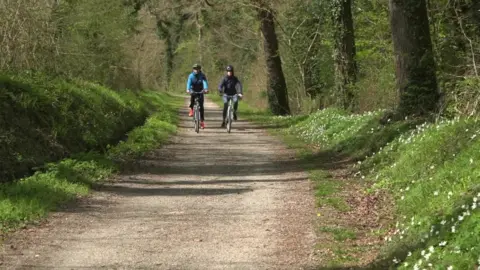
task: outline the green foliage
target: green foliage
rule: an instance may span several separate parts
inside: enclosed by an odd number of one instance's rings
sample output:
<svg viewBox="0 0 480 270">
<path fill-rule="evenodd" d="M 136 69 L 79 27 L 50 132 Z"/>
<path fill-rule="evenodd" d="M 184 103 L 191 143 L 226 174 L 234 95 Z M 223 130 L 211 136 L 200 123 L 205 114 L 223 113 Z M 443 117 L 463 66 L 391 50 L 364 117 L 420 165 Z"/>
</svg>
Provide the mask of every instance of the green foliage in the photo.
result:
<svg viewBox="0 0 480 270">
<path fill-rule="evenodd" d="M 50 211 L 54 210 L 57 206 L 75 198 L 84 195 L 88 194 L 88 187 L 95 182 L 103 180 L 113 172 L 113 166 L 101 162 L 94 159 L 87 161 L 81 161 L 73 159 L 67 159 L 55 164 L 49 164 L 48 168 L 46 172 L 39 172 L 30 177 L 13 182 L 0 184 L 0 228 L 3 230 L 43 217 Z"/>
<path fill-rule="evenodd" d="M 376 119 L 378 120 L 381 115 L 381 111 L 361 115 L 359 114 L 354 114 L 350 115 L 342 110 L 338 109 L 325 109 L 311 115 L 304 121 L 290 128 L 290 132 L 293 132 L 308 143 L 315 144 L 326 149 L 334 146 L 355 136 L 357 132 Z"/>
<path fill-rule="evenodd" d="M 103 150 L 107 145 L 115 143 L 122 139 L 129 130 L 142 123 L 155 106 L 151 94 L 143 92 L 136 93 L 126 90 L 117 92 L 93 83 L 77 80 L 63 80 L 36 73 L 0 77 L 0 101 L 3 105 L 3 112 L 0 118 L 0 128 L 2 132 L 0 139 L 0 167 L 5 168 L 1 173 L 0 177 L 2 181 L 23 175 L 29 172 L 33 167 L 40 166 L 47 162 L 54 161 L 74 153 L 92 150 Z"/>
<path fill-rule="evenodd" d="M 138 22 L 137 17 L 133 16 L 134 5 L 125 5 L 120 1 L 105 1 L 100 4 L 96 1 L 91 0 L 79 1 L 57 1 L 51 5 L 46 2 L 33 3 L 20 0 L 18 9 L 6 9 L 0 12 L 5 22 L 0 24 L 0 28 L 4 28 L 13 33 L 21 33 L 20 40 L 13 39 L 4 39 L 0 44 L 4 47 L 10 47 L 23 48 L 13 54 L 8 50 L 0 50 L 0 58 L 11 61 L 4 64 L 0 63 L 0 71 L 21 71 L 25 69 L 35 70 L 67 77 L 80 78 L 118 88 L 139 88 L 139 75 L 130 67 L 132 59 L 127 53 L 125 43 L 131 39 Z M 21 17 L 23 21 L 19 22 L 17 17 Z M 16 16 L 19 12 L 22 16 Z"/>
<path fill-rule="evenodd" d="M 446 98 L 445 103 L 445 114 L 449 116 L 462 115 L 470 115 L 468 116 L 477 115 L 480 111 L 480 92 L 479 88 L 480 84 L 480 78 L 475 76 L 469 76 L 455 82 L 445 82 L 443 87 L 449 91 Z"/>
<path fill-rule="evenodd" d="M 306 1 L 302 4 L 294 5 L 290 5 L 281 10 L 280 22 L 283 26 L 279 32 L 281 52 L 284 63 L 284 70 L 287 81 L 288 88 L 291 94 L 298 103 L 291 103 L 295 104 L 294 111 L 306 113 L 313 109 L 317 109 L 319 105 L 314 103 L 309 106 L 308 99 L 315 98 L 319 100 L 324 100 L 328 98 L 334 85 L 334 72 L 332 55 L 331 36 L 328 29 L 331 25 L 327 4 L 317 1 Z"/>
<path fill-rule="evenodd" d="M 376 179 L 374 187 L 388 190 L 395 194 L 398 221 L 395 233 L 386 237 L 385 257 L 404 262 L 404 266 L 420 265 L 420 259 L 425 264 L 431 263 L 436 267 L 444 268 L 452 266 L 456 269 L 468 269 L 474 267 L 478 259 L 478 223 L 480 216 L 477 203 L 480 198 L 478 180 L 480 173 L 476 165 L 479 156 L 480 144 L 478 138 L 480 125 L 477 119 L 468 119 L 458 118 L 454 120 L 443 120 L 436 123 L 419 125 L 415 130 L 400 137 L 374 156 L 368 158 L 361 168 Z"/>
<path fill-rule="evenodd" d="M 177 100 L 167 96 L 156 94 L 151 96 L 158 99 L 154 102 L 158 107 L 158 111 L 148 118 L 144 125 L 134 129 L 128 135 L 128 140 L 122 141 L 113 148 L 109 149 L 108 156 L 110 159 L 124 162 L 139 157 L 144 153 L 152 149 L 165 142 L 169 136 L 176 131 L 177 117 L 177 112 L 171 108 L 175 104 L 178 106 Z"/>
<path fill-rule="evenodd" d="M 0 183 L 0 229 L 5 230 L 11 229 L 23 224 L 39 220 L 59 206 L 80 196 L 85 196 L 94 184 L 105 180 L 120 169 L 118 161 L 127 162 L 159 146 L 165 141 L 166 137 L 176 131 L 175 123 L 177 122 L 176 111 L 178 103 L 177 99 L 167 95 L 150 92 L 145 92 L 142 97 L 150 99 L 150 105 L 158 110 L 148 118 L 144 125 L 136 128 L 127 134 L 128 139 L 115 146 L 109 148 L 105 155 L 95 152 L 77 153 L 68 158 L 56 163 L 48 163 L 42 171 L 37 171 L 34 175 L 8 183 Z"/>
<path fill-rule="evenodd" d="M 336 241 L 343 241 L 353 239 L 357 238 L 356 237 L 356 233 L 353 231 L 348 229 L 335 227 L 325 227 L 321 228 L 322 233 L 323 232 L 332 233 Z"/>
<path fill-rule="evenodd" d="M 288 131 L 309 144 L 317 144 L 325 149 L 334 149 L 346 154 L 363 153 L 357 156 L 361 161 L 355 167 L 360 170 L 355 174 L 370 181 L 373 190 L 383 190 L 394 195 L 396 226 L 385 233 L 385 245 L 379 258 L 374 264 L 370 265 L 371 269 L 411 269 L 416 264 L 420 268 L 430 264 L 435 268 L 446 269 L 451 266 L 455 269 L 469 269 L 478 264 L 478 252 L 480 212 L 480 187 L 479 182 L 480 170 L 477 165 L 480 155 L 480 121 L 476 118 L 456 118 L 452 120 L 443 119 L 433 123 L 406 120 L 382 125 L 379 121 L 380 113 L 368 113 L 360 115 L 349 115 L 339 110 L 328 109 L 316 113 L 297 123 Z M 339 198 L 335 196 L 341 189 L 341 185 L 320 171 L 312 171 L 309 179 L 315 180 L 317 200 L 321 205 L 329 205 L 341 210 L 343 204 Z M 333 228 L 324 228 L 323 232 L 330 232 L 339 239 L 346 239 L 347 235 Z M 310 155 L 309 160 L 316 156 Z M 262 123 L 268 121 L 261 119 Z"/>
<path fill-rule="evenodd" d="M 126 7 L 118 1 L 106 1 L 100 5 L 97 1 L 88 0 L 86 1 L 78 1 L 62 2 L 52 15 L 57 25 L 57 30 L 61 37 L 59 40 L 59 46 L 63 48 L 64 53 L 58 61 L 56 70 L 68 76 L 73 76 L 109 85 L 114 85 L 116 80 L 121 78 L 114 75 L 112 71 L 112 66 L 122 66 L 125 64 L 124 59 L 125 55 L 122 48 L 122 43 L 129 38 L 130 33 L 128 30 L 133 28 L 137 19 L 129 15 L 133 12 L 133 7 Z"/>
</svg>

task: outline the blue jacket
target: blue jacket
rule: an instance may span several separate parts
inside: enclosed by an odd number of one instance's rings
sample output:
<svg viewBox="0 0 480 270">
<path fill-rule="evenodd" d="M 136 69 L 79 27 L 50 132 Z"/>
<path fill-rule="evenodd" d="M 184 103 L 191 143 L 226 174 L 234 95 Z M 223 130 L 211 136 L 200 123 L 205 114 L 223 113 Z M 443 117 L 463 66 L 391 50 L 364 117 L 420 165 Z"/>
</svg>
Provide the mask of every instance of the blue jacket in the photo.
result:
<svg viewBox="0 0 480 270">
<path fill-rule="evenodd" d="M 206 76 L 202 73 L 195 74 L 193 71 L 189 76 L 187 82 L 187 91 L 193 90 L 195 92 L 200 92 L 203 90 L 208 90 L 208 84 Z"/>
</svg>

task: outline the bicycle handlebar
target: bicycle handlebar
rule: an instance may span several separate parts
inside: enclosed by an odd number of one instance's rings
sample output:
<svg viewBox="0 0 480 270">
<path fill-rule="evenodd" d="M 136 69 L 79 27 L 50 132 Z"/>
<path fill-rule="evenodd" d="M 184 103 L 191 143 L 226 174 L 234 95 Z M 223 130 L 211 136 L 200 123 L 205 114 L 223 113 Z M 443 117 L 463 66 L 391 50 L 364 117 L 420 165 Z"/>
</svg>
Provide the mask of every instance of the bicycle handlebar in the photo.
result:
<svg viewBox="0 0 480 270">
<path fill-rule="evenodd" d="M 192 95 L 196 95 L 205 94 L 209 91 L 202 90 L 201 92 L 189 91 L 188 94 Z"/>
</svg>

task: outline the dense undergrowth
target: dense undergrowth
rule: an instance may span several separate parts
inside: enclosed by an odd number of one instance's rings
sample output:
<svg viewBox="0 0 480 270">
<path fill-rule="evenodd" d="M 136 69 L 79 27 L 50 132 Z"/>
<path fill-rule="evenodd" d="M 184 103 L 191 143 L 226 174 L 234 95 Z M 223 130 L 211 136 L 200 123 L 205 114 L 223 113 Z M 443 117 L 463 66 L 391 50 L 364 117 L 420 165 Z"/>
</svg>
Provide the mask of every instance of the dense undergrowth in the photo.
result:
<svg viewBox="0 0 480 270">
<path fill-rule="evenodd" d="M 31 77 L 2 77 L 0 82 L 2 102 L 6 108 L 7 115 L 2 115 L 2 143 L 1 154 L 2 180 L 11 180 L 0 185 L 0 228 L 6 229 L 37 220 L 67 201 L 86 194 L 92 185 L 107 178 L 120 169 L 121 162 L 127 162 L 164 142 L 176 129 L 177 114 L 176 109 L 178 103 L 175 97 L 163 93 L 143 91 L 135 93 L 129 91 L 117 92 L 92 83 L 48 78 L 39 74 Z M 12 181 L 13 176 L 32 171 L 32 166 L 38 166 L 37 171 L 33 175 Z"/>
<path fill-rule="evenodd" d="M 0 75 L 0 100 L 3 112 L 0 118 L 0 128 L 2 132 L 0 138 L 0 180 L 5 181 L 24 176 L 31 173 L 33 168 L 42 165 L 46 162 L 55 161 L 75 153 L 92 150 L 103 151 L 110 144 L 115 143 L 124 138 L 125 134 L 134 127 L 143 123 L 148 115 L 162 104 L 151 100 L 151 94 L 145 92 L 121 91 L 114 91 L 99 85 L 80 80 L 66 80 L 38 74 L 23 74 L 14 76 Z"/>
<path fill-rule="evenodd" d="M 408 120 L 381 124 L 382 111 L 359 114 L 349 114 L 333 109 L 322 110 L 308 116 L 275 117 L 259 113 L 250 114 L 247 108 L 246 116 L 253 120 L 282 129 L 283 133 L 293 136 L 310 145 L 316 145 L 323 150 L 332 150 L 356 158 L 357 162 L 353 169 L 356 176 L 367 180 L 369 184 L 365 192 L 384 191 L 390 192 L 395 201 L 394 213 L 396 222 L 385 236 L 385 243 L 378 259 L 370 268 L 377 269 L 397 268 L 406 269 L 472 269 L 480 264 L 480 210 L 480 168 L 478 164 L 480 157 L 480 121 L 475 118 L 440 119 L 433 123 L 426 123 L 420 120 Z"/>
</svg>

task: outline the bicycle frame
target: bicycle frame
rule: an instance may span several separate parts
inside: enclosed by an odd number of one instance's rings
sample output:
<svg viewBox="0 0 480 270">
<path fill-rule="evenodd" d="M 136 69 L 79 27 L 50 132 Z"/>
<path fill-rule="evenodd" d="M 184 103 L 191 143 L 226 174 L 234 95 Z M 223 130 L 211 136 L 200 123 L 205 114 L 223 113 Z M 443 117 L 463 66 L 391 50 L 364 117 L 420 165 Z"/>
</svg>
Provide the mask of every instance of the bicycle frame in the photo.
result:
<svg viewBox="0 0 480 270">
<path fill-rule="evenodd" d="M 194 128 L 196 133 L 199 133 L 201 116 L 200 115 L 200 107 L 199 96 L 205 92 L 197 93 L 194 92 L 190 94 L 193 95 L 194 95 L 194 118 L 193 116 L 194 124 Z"/>
<path fill-rule="evenodd" d="M 227 122 L 226 125 L 227 132 L 230 133 L 233 120 L 233 98 L 239 96 L 236 94 L 234 95 L 226 95 L 228 101 L 228 105 L 226 121 Z"/>
</svg>

